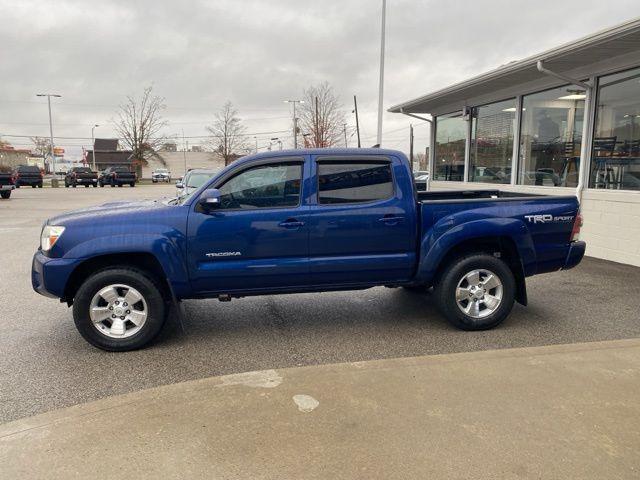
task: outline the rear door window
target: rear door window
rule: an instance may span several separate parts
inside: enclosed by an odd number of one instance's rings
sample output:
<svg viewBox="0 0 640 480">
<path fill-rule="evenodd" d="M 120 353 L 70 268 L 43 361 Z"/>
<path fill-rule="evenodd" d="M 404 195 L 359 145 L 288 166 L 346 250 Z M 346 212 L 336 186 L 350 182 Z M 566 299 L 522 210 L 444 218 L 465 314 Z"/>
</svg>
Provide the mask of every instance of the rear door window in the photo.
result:
<svg viewBox="0 0 640 480">
<path fill-rule="evenodd" d="M 358 161 L 354 160 L 336 161 L 320 161 L 318 163 L 318 200 L 320 204 L 341 204 L 369 202 L 391 198 L 394 192 L 391 164 L 387 161 Z"/>
</svg>

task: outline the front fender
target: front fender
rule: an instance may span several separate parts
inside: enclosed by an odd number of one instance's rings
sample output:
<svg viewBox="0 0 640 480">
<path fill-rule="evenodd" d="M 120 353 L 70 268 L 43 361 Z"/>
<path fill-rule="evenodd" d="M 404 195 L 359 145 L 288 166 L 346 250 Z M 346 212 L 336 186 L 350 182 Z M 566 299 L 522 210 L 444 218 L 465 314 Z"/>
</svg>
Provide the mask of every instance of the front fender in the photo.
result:
<svg viewBox="0 0 640 480">
<path fill-rule="evenodd" d="M 536 255 L 533 241 L 524 222 L 520 220 L 511 218 L 495 217 L 475 220 L 451 226 L 443 229 L 454 221 L 444 218 L 422 238 L 420 260 L 416 277 L 421 283 L 428 283 L 432 281 L 442 261 L 450 250 L 464 242 L 485 237 L 507 237 L 513 240 L 522 264 L 524 275 L 528 276 L 535 273 Z"/>
<path fill-rule="evenodd" d="M 153 255 L 158 261 L 177 296 L 181 296 L 189 291 L 189 282 L 183 250 L 176 240 L 172 239 L 167 236 L 156 233 L 134 233 L 132 234 L 119 234 L 97 237 L 77 244 L 65 253 L 64 258 L 88 259 L 105 255 L 140 253 L 148 253 Z"/>
</svg>

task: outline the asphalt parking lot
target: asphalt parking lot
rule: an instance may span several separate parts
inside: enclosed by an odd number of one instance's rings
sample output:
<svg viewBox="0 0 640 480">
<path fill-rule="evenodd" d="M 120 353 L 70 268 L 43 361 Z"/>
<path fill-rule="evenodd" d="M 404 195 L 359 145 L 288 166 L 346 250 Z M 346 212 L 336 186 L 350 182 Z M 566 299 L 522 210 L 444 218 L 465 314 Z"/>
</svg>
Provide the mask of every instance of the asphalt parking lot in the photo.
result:
<svg viewBox="0 0 640 480">
<path fill-rule="evenodd" d="M 640 269 L 588 258 L 574 270 L 529 279 L 529 307 L 516 306 L 510 318 L 499 329 L 483 332 L 463 332 L 453 329 L 437 313 L 428 295 L 381 288 L 355 292 L 310 294 L 247 298 L 226 303 L 210 300 L 185 302 L 186 317 L 183 331 L 174 321 L 168 324 L 160 339 L 151 347 L 137 352 L 107 353 L 89 346 L 76 331 L 67 305 L 35 294 L 30 285 L 30 260 L 38 244 L 42 221 L 56 213 L 115 200 L 159 197 L 174 193 L 173 185 L 150 185 L 133 188 L 75 189 L 22 189 L 15 191 L 10 200 L 0 200 L 0 423 L 69 405 L 154 386 L 217 375 L 264 369 L 480 350 L 631 338 L 640 336 L 636 298 L 640 297 Z"/>
</svg>

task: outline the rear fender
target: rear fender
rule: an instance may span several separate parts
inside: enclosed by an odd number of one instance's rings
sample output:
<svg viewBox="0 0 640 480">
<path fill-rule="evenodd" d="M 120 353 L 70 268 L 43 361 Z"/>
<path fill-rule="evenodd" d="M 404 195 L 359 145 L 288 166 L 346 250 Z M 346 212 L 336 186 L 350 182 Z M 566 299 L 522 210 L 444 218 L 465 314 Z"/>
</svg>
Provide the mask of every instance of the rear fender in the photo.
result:
<svg viewBox="0 0 640 480">
<path fill-rule="evenodd" d="M 509 218 L 491 218 L 476 220 L 452 226 L 445 230 L 440 224 L 446 225 L 451 223 L 451 219 L 444 218 L 435 225 L 422 240 L 420 260 L 416 277 L 420 283 L 432 283 L 443 260 L 451 250 L 462 243 L 485 237 L 507 237 L 513 241 L 519 261 L 522 279 L 524 283 L 524 278 L 535 273 L 536 256 L 533 241 L 526 226 L 521 220 Z M 523 290 L 521 297 L 526 303 L 526 291 Z"/>
</svg>

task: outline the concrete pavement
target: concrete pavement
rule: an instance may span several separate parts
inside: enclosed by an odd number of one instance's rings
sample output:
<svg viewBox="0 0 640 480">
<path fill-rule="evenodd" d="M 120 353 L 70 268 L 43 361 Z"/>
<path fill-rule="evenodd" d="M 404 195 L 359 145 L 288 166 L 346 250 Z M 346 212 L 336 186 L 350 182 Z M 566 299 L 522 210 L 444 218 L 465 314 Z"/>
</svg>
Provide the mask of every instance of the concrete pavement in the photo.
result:
<svg viewBox="0 0 640 480">
<path fill-rule="evenodd" d="M 486 478 L 631 479 L 640 477 L 640 339 L 611 341 L 416 357 L 264 371 L 210 378 L 131 393 L 36 416 L 0 426 L 0 477 L 13 479 L 80 478 L 238 478 L 265 479 L 442 478 L 453 479 Z"/>
</svg>

